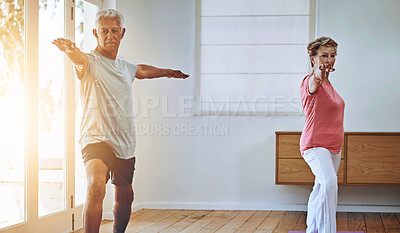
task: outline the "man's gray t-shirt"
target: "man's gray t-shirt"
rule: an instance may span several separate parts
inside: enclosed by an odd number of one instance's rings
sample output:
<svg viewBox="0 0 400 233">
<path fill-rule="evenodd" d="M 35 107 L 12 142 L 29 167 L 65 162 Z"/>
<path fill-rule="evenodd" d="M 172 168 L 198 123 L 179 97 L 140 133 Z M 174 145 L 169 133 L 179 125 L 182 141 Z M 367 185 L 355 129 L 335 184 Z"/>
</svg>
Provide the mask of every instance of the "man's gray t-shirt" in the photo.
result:
<svg viewBox="0 0 400 233">
<path fill-rule="evenodd" d="M 136 65 L 130 63 L 123 59 L 118 57 L 114 60 L 105 57 L 96 51 L 93 50 L 87 54 L 89 61 L 88 67 L 80 82 L 80 98 L 82 109 L 82 113 L 79 144 L 82 150 L 86 145 L 94 143 L 104 142 L 111 146 L 118 158 L 125 159 L 131 159 L 134 155 L 136 142 L 132 95 L 132 84 L 137 69 Z"/>
</svg>

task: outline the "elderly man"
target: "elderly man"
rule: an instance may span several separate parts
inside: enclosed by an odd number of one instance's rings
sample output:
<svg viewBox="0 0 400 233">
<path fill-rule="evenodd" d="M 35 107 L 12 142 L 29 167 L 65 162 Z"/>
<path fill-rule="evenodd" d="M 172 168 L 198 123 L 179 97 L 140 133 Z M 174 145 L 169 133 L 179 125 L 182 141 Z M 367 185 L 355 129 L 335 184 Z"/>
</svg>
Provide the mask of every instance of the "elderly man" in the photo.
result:
<svg viewBox="0 0 400 233">
<path fill-rule="evenodd" d="M 81 103 L 83 107 L 83 114 L 81 124 L 81 136 L 79 142 L 82 149 L 82 155 L 84 160 L 87 179 L 87 194 L 83 216 L 85 233 L 99 232 L 102 215 L 102 205 L 105 194 L 107 180 L 111 177 L 111 181 L 115 186 L 114 222 L 113 231 L 118 233 L 125 231 L 130 218 L 133 195 L 132 182 L 135 166 L 134 152 L 135 148 L 135 129 L 133 115 L 132 86 L 135 77 L 139 79 L 149 79 L 163 77 L 184 79 L 190 77 L 178 70 L 162 69 L 147 65 L 134 65 L 121 58 L 117 57 L 119 46 L 126 30 L 123 26 L 124 18 L 120 12 L 110 9 L 97 12 L 96 19 L 96 28 L 93 32 L 98 44 L 94 51 L 87 53 L 81 52 L 71 40 L 59 38 L 52 42 L 74 63 L 76 75 L 80 82 Z"/>
</svg>

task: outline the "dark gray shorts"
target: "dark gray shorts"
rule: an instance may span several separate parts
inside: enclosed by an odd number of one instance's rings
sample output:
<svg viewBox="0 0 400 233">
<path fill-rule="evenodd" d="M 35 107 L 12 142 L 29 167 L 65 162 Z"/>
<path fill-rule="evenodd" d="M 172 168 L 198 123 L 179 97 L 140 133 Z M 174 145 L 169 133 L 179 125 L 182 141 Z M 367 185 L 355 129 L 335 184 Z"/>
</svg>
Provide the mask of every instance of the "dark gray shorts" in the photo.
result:
<svg viewBox="0 0 400 233">
<path fill-rule="evenodd" d="M 116 156 L 112 149 L 108 144 L 104 142 L 89 144 L 82 149 L 82 155 L 85 165 L 89 160 L 94 159 L 98 159 L 102 160 L 107 167 L 108 168 L 106 182 L 107 183 L 111 176 L 111 183 L 117 186 L 122 186 L 132 184 L 133 177 L 135 168 L 135 157 L 128 159 L 121 159 Z"/>
</svg>

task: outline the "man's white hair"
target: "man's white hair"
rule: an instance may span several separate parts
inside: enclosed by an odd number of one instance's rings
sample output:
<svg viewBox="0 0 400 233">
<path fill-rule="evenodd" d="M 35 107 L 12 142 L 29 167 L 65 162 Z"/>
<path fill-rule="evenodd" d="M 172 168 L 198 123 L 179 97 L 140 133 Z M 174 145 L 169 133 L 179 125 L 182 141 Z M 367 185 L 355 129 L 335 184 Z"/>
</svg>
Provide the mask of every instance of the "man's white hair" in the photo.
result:
<svg viewBox="0 0 400 233">
<path fill-rule="evenodd" d="M 96 29 L 97 28 L 99 27 L 99 23 L 101 19 L 101 18 L 105 17 L 106 18 L 114 18 L 118 20 L 121 28 L 124 28 L 124 17 L 121 12 L 118 11 L 113 9 L 104 9 L 106 10 L 102 10 L 98 12 L 97 11 L 95 22 Z"/>
</svg>

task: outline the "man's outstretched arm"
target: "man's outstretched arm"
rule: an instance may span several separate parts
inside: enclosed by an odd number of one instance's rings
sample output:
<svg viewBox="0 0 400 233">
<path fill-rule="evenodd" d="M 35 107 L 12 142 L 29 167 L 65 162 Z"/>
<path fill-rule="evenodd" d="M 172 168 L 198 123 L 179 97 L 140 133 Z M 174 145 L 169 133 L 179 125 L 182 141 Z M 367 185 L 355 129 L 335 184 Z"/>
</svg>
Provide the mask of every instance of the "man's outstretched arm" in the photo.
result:
<svg viewBox="0 0 400 233">
<path fill-rule="evenodd" d="M 180 70 L 164 69 L 159 68 L 148 65 L 141 64 L 137 66 L 137 69 L 135 77 L 139 79 L 150 79 L 162 77 L 185 79 L 189 77 L 189 75 L 182 73 Z"/>
<path fill-rule="evenodd" d="M 78 77 L 80 80 L 83 76 L 88 66 L 88 56 L 77 48 L 74 42 L 71 41 L 67 39 L 62 38 L 58 38 L 51 43 L 55 44 L 61 51 L 63 51 L 72 62 L 74 65 L 77 72 Z"/>
</svg>

